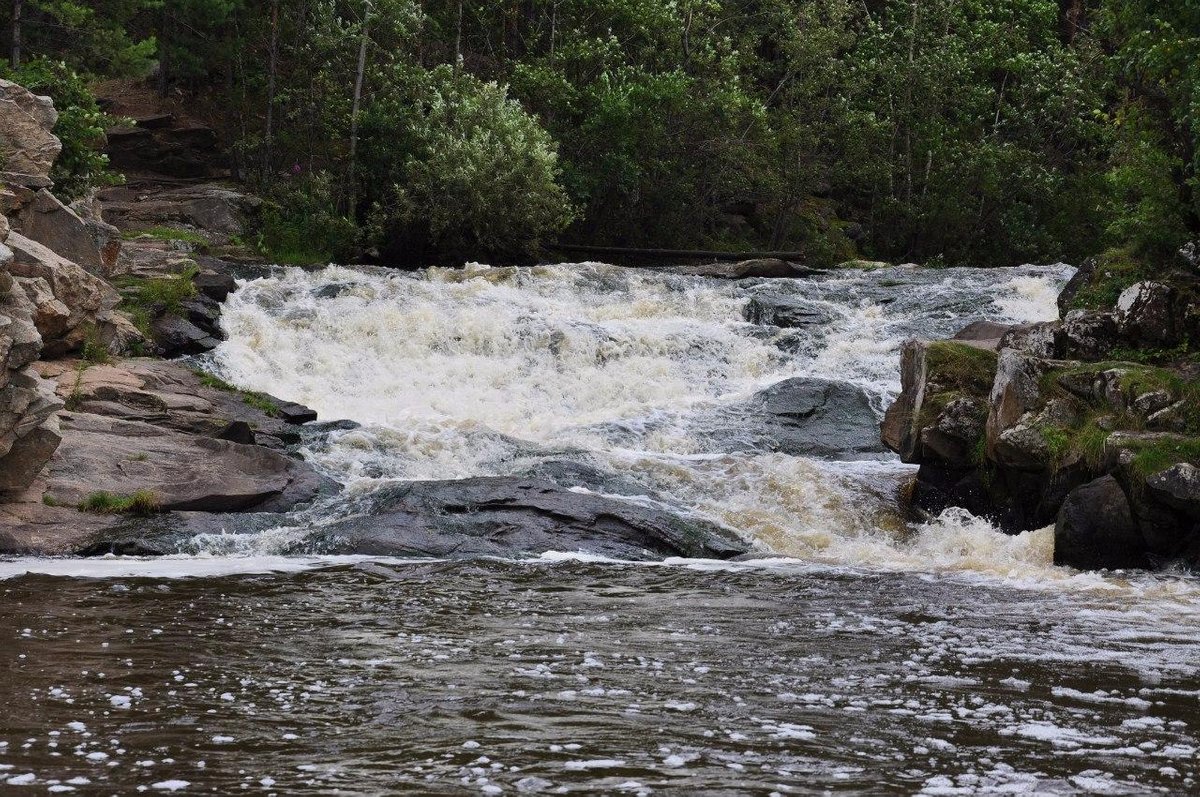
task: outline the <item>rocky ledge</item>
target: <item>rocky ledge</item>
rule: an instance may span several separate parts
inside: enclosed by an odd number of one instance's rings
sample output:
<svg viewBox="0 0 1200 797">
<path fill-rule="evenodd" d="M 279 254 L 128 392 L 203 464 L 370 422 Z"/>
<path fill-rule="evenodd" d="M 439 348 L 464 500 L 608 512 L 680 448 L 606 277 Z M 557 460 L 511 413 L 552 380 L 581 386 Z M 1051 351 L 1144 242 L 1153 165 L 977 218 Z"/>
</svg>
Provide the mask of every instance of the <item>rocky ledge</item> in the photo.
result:
<svg viewBox="0 0 1200 797">
<path fill-rule="evenodd" d="M 1195 247 L 1188 247 L 1172 263 L 1151 262 L 1117 251 L 1085 264 L 1060 295 L 1061 320 L 1023 326 L 973 325 L 951 341 L 909 341 L 902 350 L 902 393 L 886 414 L 881 438 L 907 462 L 921 466 L 911 491 L 912 508 L 924 516 L 955 505 L 991 519 L 1010 534 L 1055 524 L 1055 563 L 1087 569 L 1200 566 L 1200 358 L 1200 262 Z"/>
<path fill-rule="evenodd" d="M 0 79 L 0 140 L 8 156 L 0 190 L 0 553 L 70 553 L 88 549 L 95 535 L 126 525 L 134 515 L 252 513 L 259 517 L 290 510 L 337 488 L 291 452 L 301 438 L 299 425 L 315 419 L 313 411 L 263 395 L 243 393 L 182 363 L 133 357 L 139 354 L 174 356 L 205 352 L 219 343 L 219 303 L 236 287 L 231 264 L 201 252 L 236 235 L 253 204 L 225 186 L 145 183 L 113 192 L 109 199 L 89 196 L 67 205 L 55 196 L 49 172 L 62 147 L 51 131 L 58 117 L 50 101 Z"/>
</svg>

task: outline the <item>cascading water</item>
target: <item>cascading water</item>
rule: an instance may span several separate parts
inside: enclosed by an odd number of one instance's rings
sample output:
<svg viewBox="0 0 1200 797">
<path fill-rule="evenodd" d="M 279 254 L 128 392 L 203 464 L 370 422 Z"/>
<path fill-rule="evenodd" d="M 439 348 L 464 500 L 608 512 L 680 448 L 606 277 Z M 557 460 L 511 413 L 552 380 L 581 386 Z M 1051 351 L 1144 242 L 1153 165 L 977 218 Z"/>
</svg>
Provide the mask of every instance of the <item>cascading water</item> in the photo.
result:
<svg viewBox="0 0 1200 797">
<path fill-rule="evenodd" d="M 972 320 L 1031 321 L 1050 317 L 1069 268 L 844 271 L 815 279 L 730 283 L 588 264 L 407 274 L 367 269 L 288 270 L 243 285 L 223 314 L 229 338 L 207 365 L 235 384 L 307 403 L 328 419 L 356 421 L 309 434 L 303 453 L 348 489 L 270 529 L 200 535 L 174 557 L 0 561 L 0 790 L 32 785 L 55 793 L 518 794 L 1184 794 L 1199 788 L 1200 585 L 1188 574 L 1078 574 L 1052 566 L 1049 530 L 1010 537 L 958 510 L 913 530 L 896 515 L 895 490 L 912 471 L 878 447 L 876 422 L 898 388 L 897 348 L 906 337 L 943 337 Z M 723 524 L 779 557 L 733 563 L 696 559 L 631 564 L 563 551 L 525 559 L 424 560 L 327 556 L 311 545 L 326 525 L 356 514 L 377 523 L 372 499 L 402 482 L 555 470 L 576 475 L 573 488 Z M 801 378 L 835 386 L 837 426 L 782 444 L 756 398 Z M 749 323 L 750 304 L 783 303 L 814 323 L 790 330 Z"/>
<path fill-rule="evenodd" d="M 885 453 L 796 457 L 744 442 L 760 419 L 730 412 L 759 390 L 795 376 L 837 380 L 862 390 L 877 417 L 898 390 L 898 346 L 905 338 L 945 336 L 972 319 L 1025 322 L 1055 317 L 1055 296 L 1072 269 L 1062 266 L 999 271 L 886 269 L 834 274 L 817 279 L 725 282 L 594 264 L 574 264 L 522 269 L 476 267 L 407 274 L 383 270 L 297 270 L 251 282 L 231 298 L 223 319 L 230 336 L 213 361 L 222 376 L 241 386 L 303 401 L 328 418 L 349 418 L 363 427 L 329 434 L 309 446 L 305 454 L 359 496 L 390 480 L 450 479 L 519 473 L 551 460 L 582 462 L 634 484 L 675 511 L 716 521 L 755 541 L 764 552 L 832 562 L 977 568 L 1004 572 L 1046 568 L 1050 559 L 1047 534 L 999 539 L 987 525 L 953 514 L 911 536 L 894 511 L 896 489 L 912 471 Z M 744 309 L 755 299 L 797 302 L 820 321 L 796 330 L 750 324 Z M 311 528 L 302 521 L 287 530 L 235 541 L 238 550 L 268 553 L 294 546 Z M 229 550 L 229 536 L 194 541 L 194 550 Z M 343 498 L 341 507 L 322 507 L 321 520 L 353 509 Z M 605 493 L 604 484 L 583 487 Z"/>
</svg>

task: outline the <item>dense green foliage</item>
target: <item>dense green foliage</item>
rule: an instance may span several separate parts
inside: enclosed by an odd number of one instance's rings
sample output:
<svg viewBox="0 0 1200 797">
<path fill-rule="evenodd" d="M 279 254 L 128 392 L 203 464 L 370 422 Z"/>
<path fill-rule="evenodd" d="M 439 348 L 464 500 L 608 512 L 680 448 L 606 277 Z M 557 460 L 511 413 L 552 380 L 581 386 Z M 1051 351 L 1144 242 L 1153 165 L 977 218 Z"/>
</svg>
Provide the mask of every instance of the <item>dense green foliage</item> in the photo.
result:
<svg viewBox="0 0 1200 797">
<path fill-rule="evenodd" d="M 417 0 L 103 0 L 87 3 L 27 0 L 26 53 L 49 55 L 95 75 L 143 74 L 160 88 L 218 96 L 239 171 L 273 201 L 264 217 L 263 246 L 299 260 L 381 244 L 388 259 L 420 261 L 468 256 L 518 258 L 556 234 L 579 243 L 612 245 L 801 250 L 817 263 L 859 256 L 983 265 L 1082 257 L 1116 244 L 1146 254 L 1169 250 L 1199 233 L 1200 5 L 1192 0 Z M 70 38 L 50 36 L 47 21 L 88 33 Z"/>
<path fill-rule="evenodd" d="M 85 80 L 64 63 L 38 57 L 17 67 L 0 70 L 3 76 L 28 88 L 35 93 L 52 97 L 59 112 L 53 132 L 62 141 L 62 150 L 51 172 L 59 194 L 68 199 L 73 199 L 85 193 L 90 187 L 118 182 L 120 178 L 109 170 L 107 157 L 100 152 L 106 129 L 118 121 L 101 111 Z"/>
</svg>

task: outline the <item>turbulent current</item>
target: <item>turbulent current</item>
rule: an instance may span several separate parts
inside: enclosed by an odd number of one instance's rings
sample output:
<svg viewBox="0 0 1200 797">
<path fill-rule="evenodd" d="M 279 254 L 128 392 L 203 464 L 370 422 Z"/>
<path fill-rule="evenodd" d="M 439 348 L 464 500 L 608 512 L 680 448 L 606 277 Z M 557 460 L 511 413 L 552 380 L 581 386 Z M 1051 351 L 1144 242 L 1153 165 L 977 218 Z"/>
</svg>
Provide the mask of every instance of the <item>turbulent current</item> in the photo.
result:
<svg viewBox="0 0 1200 797">
<path fill-rule="evenodd" d="M 1055 297 L 1071 268 L 843 271 L 812 279 L 727 282 L 591 263 L 519 269 L 476 267 L 411 274 L 365 269 L 285 270 L 247 283 L 227 301 L 222 320 L 229 338 L 204 365 L 233 384 L 308 404 L 333 423 L 308 432 L 300 453 L 347 489 L 267 529 L 197 536 L 167 559 L 0 560 L 0 789 L 115 794 L 164 791 L 343 794 L 660 793 L 1124 794 L 1196 792 L 1200 742 L 1200 585 L 1192 575 L 1081 574 L 1052 566 L 1052 530 L 1005 537 L 982 520 L 954 510 L 915 528 L 898 515 L 896 495 L 913 471 L 873 443 L 782 447 L 750 406 L 773 385 L 803 377 L 837 384 L 852 423 L 871 432 L 899 388 L 898 349 L 906 338 L 947 336 L 973 320 L 1028 322 L 1056 317 Z M 398 482 L 535 474 L 567 463 L 586 476 L 572 488 L 722 526 L 751 543 L 756 553 L 739 564 L 691 560 L 632 564 L 561 551 L 526 560 L 416 561 L 323 556 L 315 543 L 325 525 L 371 512 L 371 496 Z M 753 308 L 783 304 L 805 317 L 794 329 L 765 324 Z"/>
</svg>

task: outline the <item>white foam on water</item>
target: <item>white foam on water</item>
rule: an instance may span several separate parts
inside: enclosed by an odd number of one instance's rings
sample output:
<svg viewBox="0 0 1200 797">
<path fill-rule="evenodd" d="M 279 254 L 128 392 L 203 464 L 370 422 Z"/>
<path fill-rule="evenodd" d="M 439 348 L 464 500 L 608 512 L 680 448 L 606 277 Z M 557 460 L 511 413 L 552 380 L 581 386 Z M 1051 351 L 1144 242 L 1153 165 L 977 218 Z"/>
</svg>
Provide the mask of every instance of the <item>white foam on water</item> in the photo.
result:
<svg viewBox="0 0 1200 797">
<path fill-rule="evenodd" d="M 814 281 L 782 280 L 757 285 L 675 276 L 592 263 L 519 269 L 476 266 L 463 270 L 432 269 L 414 274 L 378 269 L 289 270 L 247 283 L 228 300 L 222 319 L 228 338 L 214 354 L 213 367 L 231 383 L 309 404 L 326 420 L 349 418 L 364 426 L 332 433 L 305 452 L 317 466 L 345 483 L 350 501 L 389 480 L 445 479 L 508 474 L 552 458 L 591 462 L 633 483 L 676 510 L 727 525 L 769 552 L 818 565 L 966 573 L 1098 589 L 1127 587 L 1120 578 L 1076 574 L 1052 565 L 1052 534 L 1047 530 L 1007 537 L 982 520 L 956 510 L 914 529 L 897 514 L 897 492 L 914 470 L 894 460 L 842 462 L 756 451 L 713 454 L 698 418 L 786 378 L 809 375 L 858 385 L 879 414 L 899 389 L 898 348 L 907 337 L 942 337 L 973 318 L 1023 323 L 1057 317 L 1056 295 L 1072 269 L 1065 266 L 996 270 L 849 272 Z M 214 558 L 158 560 L 163 575 L 308 568 L 331 560 L 276 558 L 323 521 L 318 512 L 287 527 L 253 535 L 213 534 L 193 541 L 190 549 Z M 777 291 L 814 305 L 829 321 L 805 331 L 760 329 L 744 321 L 742 313 L 750 296 Z M 146 574 L 150 563 L 124 565 L 93 560 L 77 572 Z M 66 575 L 78 565 L 37 565 Z"/>
</svg>

